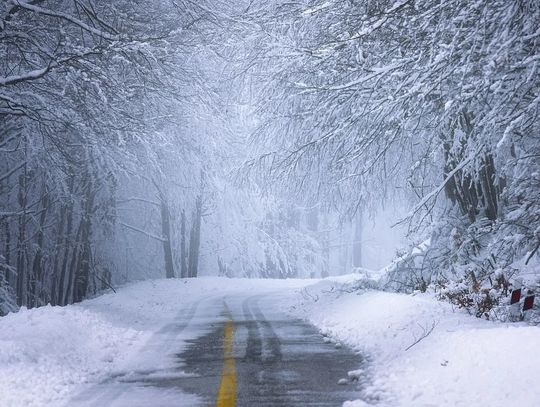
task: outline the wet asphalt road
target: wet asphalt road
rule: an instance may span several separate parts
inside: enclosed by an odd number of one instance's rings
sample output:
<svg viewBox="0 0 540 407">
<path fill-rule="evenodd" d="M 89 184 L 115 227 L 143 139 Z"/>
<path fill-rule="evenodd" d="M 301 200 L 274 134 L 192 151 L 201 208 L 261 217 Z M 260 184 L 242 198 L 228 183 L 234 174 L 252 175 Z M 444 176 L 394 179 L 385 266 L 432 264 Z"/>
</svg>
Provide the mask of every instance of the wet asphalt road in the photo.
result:
<svg viewBox="0 0 540 407">
<path fill-rule="evenodd" d="M 357 383 L 338 384 L 339 379 L 347 378 L 347 371 L 358 369 L 362 362 L 361 357 L 345 347 L 337 347 L 332 343 L 326 343 L 321 335 L 313 326 L 278 311 L 279 295 L 252 296 L 215 298 L 197 303 L 180 314 L 177 319 L 156 333 L 147 347 L 155 346 L 171 353 L 175 360 L 174 369 L 136 371 L 117 375 L 79 395 L 66 405 L 76 407 L 104 406 L 119 407 L 151 406 L 156 407 L 189 406 L 341 406 L 344 401 L 358 399 Z M 218 393 L 223 385 L 224 366 L 225 328 L 228 322 L 233 328 L 233 334 L 227 332 L 232 341 L 230 358 L 235 367 L 233 400 L 219 401 Z M 187 339 L 187 346 L 179 346 L 178 338 L 187 331 L 198 332 Z"/>
</svg>

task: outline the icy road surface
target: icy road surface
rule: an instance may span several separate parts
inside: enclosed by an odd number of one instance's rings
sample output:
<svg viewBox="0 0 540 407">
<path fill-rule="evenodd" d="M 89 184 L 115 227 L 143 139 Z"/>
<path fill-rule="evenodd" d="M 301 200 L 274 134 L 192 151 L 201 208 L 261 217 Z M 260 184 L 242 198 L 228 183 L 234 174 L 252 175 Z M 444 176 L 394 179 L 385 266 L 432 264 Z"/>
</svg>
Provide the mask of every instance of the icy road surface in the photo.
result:
<svg viewBox="0 0 540 407">
<path fill-rule="evenodd" d="M 361 364 L 361 357 L 346 348 L 329 342 L 312 326 L 279 310 L 280 292 L 268 292 L 264 294 L 239 294 L 210 297 L 197 301 L 178 314 L 176 318 L 153 335 L 141 352 L 152 354 L 159 350 L 175 358 L 175 367 L 169 367 L 121 372 L 82 392 L 69 402 L 69 406 L 78 407 L 197 406 L 341 406 L 343 402 L 357 398 L 358 394 L 356 383 L 346 380 L 348 372 L 357 369 Z"/>
</svg>

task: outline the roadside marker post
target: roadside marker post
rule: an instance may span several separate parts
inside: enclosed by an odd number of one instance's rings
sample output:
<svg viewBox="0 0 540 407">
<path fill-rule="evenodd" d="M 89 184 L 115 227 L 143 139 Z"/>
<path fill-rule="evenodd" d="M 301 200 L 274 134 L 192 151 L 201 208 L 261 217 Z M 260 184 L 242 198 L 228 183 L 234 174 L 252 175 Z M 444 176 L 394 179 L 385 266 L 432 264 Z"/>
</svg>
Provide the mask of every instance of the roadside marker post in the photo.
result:
<svg viewBox="0 0 540 407">
<path fill-rule="evenodd" d="M 511 296 L 511 300 L 510 304 L 512 305 L 518 303 L 520 303 L 519 302 L 521 298 L 521 288 L 519 288 L 514 290 L 513 289 Z"/>
<path fill-rule="evenodd" d="M 528 294 L 530 295 L 527 295 L 524 301 L 523 310 L 524 312 L 532 309 L 534 305 L 534 301 L 535 297 L 533 294 Z"/>
<path fill-rule="evenodd" d="M 520 279 L 516 279 L 515 284 L 514 282 L 513 290 L 511 294 L 509 314 L 509 319 L 512 321 L 517 321 L 521 319 L 520 302 L 522 290 L 522 282 Z"/>
<path fill-rule="evenodd" d="M 530 320 L 534 304 L 535 297 L 534 290 L 527 288 L 527 286 L 523 287 L 523 282 L 521 278 L 519 278 L 514 281 L 510 297 L 510 305 L 508 313 L 508 319 L 513 322 L 520 321 L 526 321 Z"/>
<path fill-rule="evenodd" d="M 522 319 L 526 321 L 529 321 L 531 316 L 533 307 L 534 307 L 534 303 L 535 295 L 531 292 L 529 292 L 526 296 L 523 305 L 523 310 Z"/>
</svg>

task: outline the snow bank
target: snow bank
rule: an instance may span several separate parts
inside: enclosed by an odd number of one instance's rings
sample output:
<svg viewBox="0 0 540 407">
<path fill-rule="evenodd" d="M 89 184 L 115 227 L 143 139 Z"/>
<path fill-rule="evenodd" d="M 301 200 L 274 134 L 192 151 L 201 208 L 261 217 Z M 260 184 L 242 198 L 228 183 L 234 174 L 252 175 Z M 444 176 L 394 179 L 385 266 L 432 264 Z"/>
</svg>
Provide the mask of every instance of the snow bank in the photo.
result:
<svg viewBox="0 0 540 407">
<path fill-rule="evenodd" d="M 540 328 L 518 324 L 502 324 L 480 320 L 453 309 L 450 304 L 440 302 L 427 295 L 407 295 L 372 291 L 348 292 L 348 286 L 328 280 L 305 290 L 302 301 L 293 307 L 294 313 L 308 319 L 321 329 L 322 333 L 348 345 L 368 356 L 369 361 L 366 374 L 360 374 L 360 380 L 363 385 L 363 400 L 346 404 L 351 407 L 375 404 L 382 406 L 468 406 L 472 405 L 507 406 L 529 406 L 540 405 L 540 387 L 536 384 L 540 371 L 540 354 L 537 350 L 540 339 Z"/>
<path fill-rule="evenodd" d="M 45 307 L 34 310 L 22 310 L 18 313 L 5 316 L 0 322 L 0 405 L 5 406 L 45 406 L 65 397 L 74 385 L 94 380 L 112 371 L 126 355 L 125 348 L 136 342 L 140 336 L 140 332 L 127 328 L 117 327 L 104 320 L 100 315 L 81 307 Z"/>
<path fill-rule="evenodd" d="M 281 281 L 210 278 L 148 281 L 129 285 L 120 289 L 117 294 L 109 294 L 72 306 L 26 310 L 0 318 L 0 407 L 38 406 L 64 406 L 67 398 L 116 373 L 143 369 L 145 363 L 163 366 L 170 362 L 162 349 L 147 346 L 152 336 L 199 300 L 213 301 L 226 295 L 272 292 L 276 299 L 276 306 L 288 308 L 294 315 L 308 319 L 334 340 L 351 346 L 367 357 L 368 361 L 359 371 L 350 373 L 361 382 L 362 400 L 347 403 L 348 407 L 376 404 L 381 407 L 468 406 L 540 406 L 540 388 L 536 382 L 540 372 L 540 354 L 537 350 L 540 339 L 540 329 L 522 324 L 502 324 L 476 319 L 426 295 L 406 295 L 373 291 L 354 291 L 358 275 L 327 279 L 314 284 L 306 280 Z M 201 334 L 191 329 L 181 339 L 186 340 Z"/>
<path fill-rule="evenodd" d="M 295 287 L 310 283 L 305 280 L 269 281 L 215 278 L 208 277 L 188 280 L 152 280 L 127 285 L 119 290 L 79 304 L 65 307 L 44 307 L 10 314 L 0 319 L 0 407 L 64 406 L 67 399 L 108 377 L 120 372 L 143 370 L 149 367 L 165 368 L 175 360 L 158 347 L 147 346 L 152 336 L 164 326 L 170 323 L 197 301 L 239 292 L 274 290 L 286 286 Z M 197 330 L 191 330 L 182 338 L 186 340 L 201 334 Z M 183 345 L 179 340 L 174 351 L 178 351 Z"/>
<path fill-rule="evenodd" d="M 166 280 L 146 281 L 121 287 L 117 294 L 112 293 L 75 305 L 64 307 L 45 307 L 14 313 L 0 319 L 0 407 L 35 406 L 62 406 L 66 397 L 71 396 L 86 385 L 97 382 L 126 367 L 134 358 L 141 369 L 141 357 L 132 358 L 146 343 L 155 331 L 173 319 L 192 302 L 217 290 L 218 282 L 213 279 L 202 279 L 198 281 Z M 146 362 L 157 363 L 157 358 L 164 356 L 147 354 Z"/>
</svg>

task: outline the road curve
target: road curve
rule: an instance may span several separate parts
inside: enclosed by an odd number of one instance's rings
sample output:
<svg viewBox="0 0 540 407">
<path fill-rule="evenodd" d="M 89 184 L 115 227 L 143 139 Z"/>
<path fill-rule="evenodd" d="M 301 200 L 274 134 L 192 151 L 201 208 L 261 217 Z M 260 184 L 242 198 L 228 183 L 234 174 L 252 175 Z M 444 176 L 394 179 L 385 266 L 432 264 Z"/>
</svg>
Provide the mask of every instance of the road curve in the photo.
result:
<svg viewBox="0 0 540 407">
<path fill-rule="evenodd" d="M 299 406 L 341 406 L 344 401 L 358 398 L 358 390 L 355 383 L 338 384 L 339 380 L 347 377 L 347 371 L 358 369 L 362 362 L 361 357 L 348 349 L 327 343 L 314 327 L 299 319 L 294 319 L 279 310 L 279 293 L 269 293 L 265 295 L 249 296 L 241 295 L 217 297 L 196 303 L 179 315 L 177 319 L 157 332 L 147 345 L 156 347 L 175 356 L 175 369 L 131 372 L 113 377 L 75 397 L 66 405 L 76 407 L 127 407 L 150 406 L 154 407 L 201 406 L 232 407 Z M 181 346 L 179 339 L 183 331 L 195 328 L 198 333 Z"/>
</svg>

